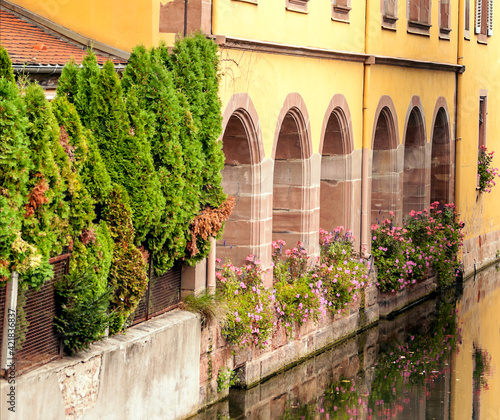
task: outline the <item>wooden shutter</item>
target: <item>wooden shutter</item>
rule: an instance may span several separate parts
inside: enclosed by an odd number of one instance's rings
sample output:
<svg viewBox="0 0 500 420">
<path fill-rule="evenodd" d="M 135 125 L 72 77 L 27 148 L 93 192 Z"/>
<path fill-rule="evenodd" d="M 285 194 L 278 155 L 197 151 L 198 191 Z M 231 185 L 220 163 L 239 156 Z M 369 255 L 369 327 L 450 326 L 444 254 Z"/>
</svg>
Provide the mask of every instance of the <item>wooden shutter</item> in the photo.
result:
<svg viewBox="0 0 500 420">
<path fill-rule="evenodd" d="M 449 26 L 450 9 L 450 5 L 449 0 L 441 0 L 440 11 L 440 17 L 441 21 L 440 23 L 440 27 L 444 29 L 448 29 L 450 25 Z"/>
<path fill-rule="evenodd" d="M 385 3 L 384 12 L 385 15 L 388 16 L 392 17 L 396 17 L 396 0 L 385 0 L 384 3 Z"/>
<path fill-rule="evenodd" d="M 487 34 L 488 36 L 492 36 L 493 34 L 493 0 L 488 0 L 488 23 Z"/>
<path fill-rule="evenodd" d="M 420 19 L 420 0 L 409 0 L 409 19 L 412 21 L 419 21 Z"/>
<path fill-rule="evenodd" d="M 430 24 L 431 19 L 431 15 L 430 4 L 431 0 L 421 0 L 420 15 L 420 22 Z"/>
<path fill-rule="evenodd" d="M 475 32 L 476 34 L 480 34 L 481 32 L 481 27 L 482 7 L 482 0 L 476 0 L 475 20 Z"/>
</svg>

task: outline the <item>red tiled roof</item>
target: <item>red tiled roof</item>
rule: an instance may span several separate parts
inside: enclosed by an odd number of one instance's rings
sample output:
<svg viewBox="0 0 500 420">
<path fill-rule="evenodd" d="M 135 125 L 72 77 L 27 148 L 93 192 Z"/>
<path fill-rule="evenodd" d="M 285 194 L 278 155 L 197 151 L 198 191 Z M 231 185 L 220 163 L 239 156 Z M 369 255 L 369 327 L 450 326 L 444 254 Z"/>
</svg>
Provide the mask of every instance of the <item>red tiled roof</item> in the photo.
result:
<svg viewBox="0 0 500 420">
<path fill-rule="evenodd" d="M 25 20 L 6 10 L 0 8 L 0 43 L 8 52 L 12 62 L 15 65 L 58 65 L 62 66 L 73 57 L 79 65 L 86 53 L 86 46 L 70 41 L 51 33 L 43 28 Z M 110 57 L 115 64 L 127 64 L 126 60 L 111 56 L 95 51 L 99 64 L 103 64 Z"/>
</svg>

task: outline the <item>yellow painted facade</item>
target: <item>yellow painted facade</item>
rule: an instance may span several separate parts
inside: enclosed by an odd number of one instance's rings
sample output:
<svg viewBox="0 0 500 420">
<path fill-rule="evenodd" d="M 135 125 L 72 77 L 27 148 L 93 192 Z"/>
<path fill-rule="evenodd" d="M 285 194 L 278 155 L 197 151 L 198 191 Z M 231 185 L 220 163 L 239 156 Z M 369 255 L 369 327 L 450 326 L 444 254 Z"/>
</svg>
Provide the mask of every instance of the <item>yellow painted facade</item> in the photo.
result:
<svg viewBox="0 0 500 420">
<path fill-rule="evenodd" d="M 346 21 L 335 18 L 332 8 L 335 1 L 296 1 L 289 3 L 285 0 L 190 0 L 187 7 L 209 2 L 211 9 L 209 20 L 210 33 L 221 46 L 222 72 L 220 93 L 225 126 L 242 110 L 249 113 L 244 131 L 256 133 L 257 148 L 263 154 L 251 163 L 258 166 L 258 173 L 260 209 L 248 216 L 255 225 L 248 251 L 268 249 L 271 238 L 263 232 L 273 227 L 264 221 L 273 219 L 272 197 L 274 170 L 271 162 L 275 160 L 280 137 L 285 142 L 287 133 L 280 131 L 288 116 L 293 116 L 298 128 L 293 132 L 305 144 L 310 144 L 311 154 L 302 156 L 312 160 L 302 166 L 302 177 L 290 185 L 307 190 L 302 196 L 299 235 L 310 234 L 306 241 L 314 252 L 315 231 L 321 220 L 321 190 L 327 168 L 322 167 L 325 156 L 321 148 L 327 140 L 329 113 L 340 108 L 336 104 L 340 94 L 344 114 L 349 114 L 349 120 L 331 136 L 347 135 L 354 149 L 343 154 L 344 175 L 336 175 L 333 183 L 344 185 L 340 207 L 345 221 L 364 245 L 369 246 L 370 226 L 373 218 L 372 187 L 375 178 L 372 149 L 381 108 L 387 109 L 395 127 L 396 141 L 391 159 L 395 159 L 392 179 L 383 181 L 395 189 L 390 207 L 402 214 L 405 184 L 404 151 L 413 109 L 422 122 L 424 138 L 422 171 L 427 171 L 421 189 L 420 205 L 429 205 L 432 195 L 433 135 L 439 108 L 445 113 L 452 171 L 448 199 L 455 202 L 465 227 L 464 265 L 467 274 L 484 262 L 494 259 L 500 243 L 500 186 L 487 195 L 476 190 L 477 170 L 479 97 L 487 95 L 488 111 L 486 145 L 491 151 L 499 148 L 499 104 L 500 13 L 494 15 L 492 36 L 487 36 L 485 45 L 474 32 L 474 1 L 470 2 L 470 36 L 464 32 L 465 0 L 451 2 L 449 24 L 446 31 L 440 30 L 442 1 L 431 1 L 429 26 L 411 26 L 407 0 L 397 0 L 397 20 L 385 20 L 382 0 L 351 1 Z M 176 34 L 159 32 L 160 8 L 174 1 L 142 0 L 99 1 L 95 0 L 12 0 L 11 2 L 96 41 L 127 51 L 140 42 L 150 47 L 163 40 L 172 45 Z M 285 109 L 291 96 L 301 104 L 290 106 L 290 113 Z"/>
</svg>

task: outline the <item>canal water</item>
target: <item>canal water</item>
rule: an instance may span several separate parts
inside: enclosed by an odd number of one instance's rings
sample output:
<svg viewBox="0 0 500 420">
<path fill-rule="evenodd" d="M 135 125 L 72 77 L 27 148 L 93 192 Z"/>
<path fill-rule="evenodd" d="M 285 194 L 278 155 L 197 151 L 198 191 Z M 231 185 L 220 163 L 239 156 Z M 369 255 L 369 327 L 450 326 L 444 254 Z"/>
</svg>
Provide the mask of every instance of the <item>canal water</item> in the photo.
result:
<svg viewBox="0 0 500 420">
<path fill-rule="evenodd" d="M 500 374 L 496 374 L 495 367 L 500 365 L 500 271 L 493 266 L 464 283 L 463 290 L 454 290 L 414 307 L 391 320 L 380 321 L 378 325 L 292 368 L 249 390 L 231 389 L 229 399 L 200 414 L 198 419 L 383 419 L 413 420 L 467 419 L 500 420 Z"/>
</svg>

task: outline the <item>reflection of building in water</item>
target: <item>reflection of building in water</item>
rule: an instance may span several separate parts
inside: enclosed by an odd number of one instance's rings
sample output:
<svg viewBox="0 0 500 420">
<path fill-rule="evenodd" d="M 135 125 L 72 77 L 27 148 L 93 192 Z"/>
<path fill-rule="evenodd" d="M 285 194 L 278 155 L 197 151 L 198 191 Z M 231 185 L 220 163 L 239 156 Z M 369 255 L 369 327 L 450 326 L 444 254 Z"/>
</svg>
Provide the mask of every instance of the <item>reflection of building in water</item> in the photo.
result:
<svg viewBox="0 0 500 420">
<path fill-rule="evenodd" d="M 500 419 L 500 378 L 495 375 L 495 366 L 500 366 L 500 319 L 497 308 L 500 307 L 500 274 L 495 268 L 490 268 L 468 282 L 464 287 L 463 296 L 458 305 L 459 324 L 461 328 L 461 341 L 452 363 L 452 418 L 495 419 Z"/>
<path fill-rule="evenodd" d="M 392 320 L 383 320 L 375 327 L 334 347 L 275 377 L 248 390 L 230 389 L 229 406 L 220 403 L 196 419 L 216 418 L 217 414 L 231 413 L 231 418 L 243 419 L 256 418 L 326 418 L 327 413 L 331 418 L 367 418 L 370 413 L 385 419 L 390 412 L 393 419 L 408 420 L 431 418 L 445 419 L 450 417 L 450 398 L 451 378 L 450 363 L 456 329 L 454 305 L 430 300 L 404 313 Z M 427 370 L 425 375 L 420 374 Z"/>
</svg>

